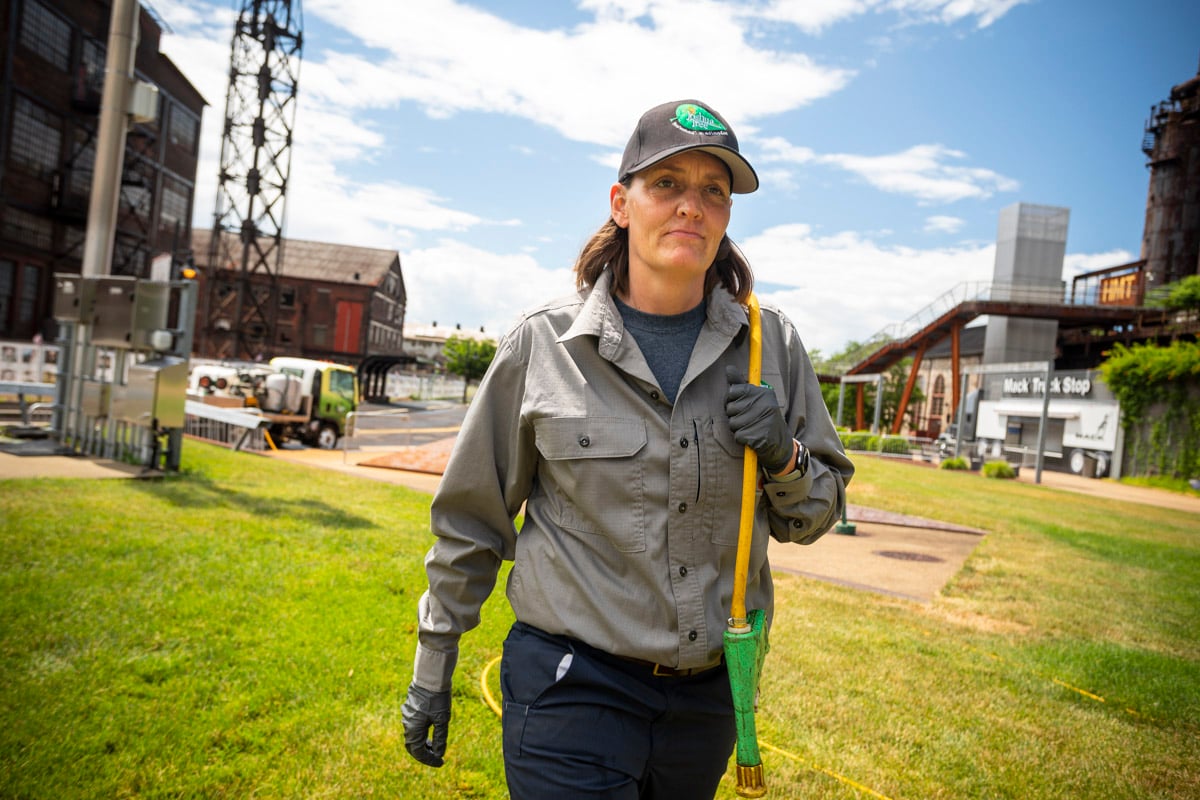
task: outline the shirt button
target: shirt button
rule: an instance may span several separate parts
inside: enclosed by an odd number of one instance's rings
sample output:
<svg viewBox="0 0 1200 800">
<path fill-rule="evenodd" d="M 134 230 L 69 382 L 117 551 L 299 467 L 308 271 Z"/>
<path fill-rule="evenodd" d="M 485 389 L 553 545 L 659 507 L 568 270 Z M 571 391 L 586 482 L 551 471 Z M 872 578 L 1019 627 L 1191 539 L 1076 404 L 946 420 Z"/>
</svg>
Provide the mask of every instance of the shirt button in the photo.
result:
<svg viewBox="0 0 1200 800">
<path fill-rule="evenodd" d="M 686 449 L 689 445 L 689 440 L 685 437 L 680 438 L 680 446 Z"/>
<path fill-rule="evenodd" d="M 655 400 L 658 400 L 660 396 L 658 392 L 653 390 L 650 394 L 651 398 Z"/>
<path fill-rule="evenodd" d="M 686 502 L 681 502 L 678 506 L 678 511 L 681 513 L 685 513 L 687 510 L 687 506 Z"/>
<path fill-rule="evenodd" d="M 585 448 L 590 446 L 590 438 L 587 436 L 582 436 L 579 440 L 579 445 Z"/>
<path fill-rule="evenodd" d="M 695 641 L 698 637 L 697 631 L 693 630 L 689 632 L 688 637 L 689 641 Z"/>
<path fill-rule="evenodd" d="M 688 570 L 686 566 L 680 566 L 678 571 L 680 576 L 685 578 L 688 573 Z"/>
<path fill-rule="evenodd" d="M 804 527 L 804 523 L 800 520 L 792 520 L 792 527 L 799 529 Z"/>
<path fill-rule="evenodd" d="M 784 497 L 786 496 L 786 492 L 784 491 L 777 491 L 776 494 L 777 497 Z"/>
</svg>

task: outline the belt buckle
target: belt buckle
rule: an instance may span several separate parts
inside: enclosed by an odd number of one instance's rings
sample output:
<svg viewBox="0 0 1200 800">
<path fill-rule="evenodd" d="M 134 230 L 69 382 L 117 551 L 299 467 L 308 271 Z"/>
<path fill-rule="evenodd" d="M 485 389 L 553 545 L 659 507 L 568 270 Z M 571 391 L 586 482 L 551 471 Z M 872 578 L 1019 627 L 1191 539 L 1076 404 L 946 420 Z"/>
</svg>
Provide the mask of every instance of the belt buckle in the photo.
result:
<svg viewBox="0 0 1200 800">
<path fill-rule="evenodd" d="M 670 677 L 687 676 L 691 670 L 680 670 L 655 663 L 652 670 L 652 675 L 656 677 Z"/>
</svg>

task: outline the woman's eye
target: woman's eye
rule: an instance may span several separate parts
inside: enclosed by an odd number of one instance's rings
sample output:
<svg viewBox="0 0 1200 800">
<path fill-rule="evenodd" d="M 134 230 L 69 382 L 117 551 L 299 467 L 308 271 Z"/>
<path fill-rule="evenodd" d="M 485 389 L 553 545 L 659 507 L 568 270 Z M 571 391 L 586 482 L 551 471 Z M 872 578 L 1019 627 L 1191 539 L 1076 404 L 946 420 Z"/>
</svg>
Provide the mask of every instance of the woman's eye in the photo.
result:
<svg viewBox="0 0 1200 800">
<path fill-rule="evenodd" d="M 656 181 L 655 185 L 660 188 L 670 188 L 674 186 L 674 180 L 670 178 L 664 177 Z"/>
</svg>

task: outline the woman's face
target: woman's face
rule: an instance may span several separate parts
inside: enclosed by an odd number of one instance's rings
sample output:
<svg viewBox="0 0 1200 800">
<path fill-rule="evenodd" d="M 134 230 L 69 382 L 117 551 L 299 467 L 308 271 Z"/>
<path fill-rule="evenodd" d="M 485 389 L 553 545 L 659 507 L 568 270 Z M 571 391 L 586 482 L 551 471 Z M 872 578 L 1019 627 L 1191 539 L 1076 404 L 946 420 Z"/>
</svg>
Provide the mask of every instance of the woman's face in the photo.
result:
<svg viewBox="0 0 1200 800">
<path fill-rule="evenodd" d="M 644 277 L 688 283 L 698 282 L 702 292 L 704 275 L 713 262 L 730 220 L 731 199 L 729 170 L 721 160 L 703 151 L 691 150 L 664 160 L 635 174 L 629 186 L 614 184 L 610 193 L 611 211 L 614 222 L 629 231 L 629 266 L 631 282 Z"/>
</svg>

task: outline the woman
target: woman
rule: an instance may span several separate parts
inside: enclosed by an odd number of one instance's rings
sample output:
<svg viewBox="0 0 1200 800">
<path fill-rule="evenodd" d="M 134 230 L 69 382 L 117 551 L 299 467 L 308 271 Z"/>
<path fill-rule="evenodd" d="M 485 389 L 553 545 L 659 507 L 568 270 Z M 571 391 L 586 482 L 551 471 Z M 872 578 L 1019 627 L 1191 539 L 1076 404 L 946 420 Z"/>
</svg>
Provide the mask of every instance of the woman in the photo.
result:
<svg viewBox="0 0 1200 800">
<path fill-rule="evenodd" d="M 447 740 L 451 683 L 460 635 L 475 626 L 504 558 L 515 561 L 506 590 L 517 620 L 506 640 L 501 668 L 505 775 L 512 798 L 700 798 L 713 796 L 733 747 L 736 733 L 722 644 L 733 586 L 744 447 L 753 447 L 763 468 L 746 596 L 749 608 L 773 608 L 766 537 L 811 544 L 839 518 L 853 467 L 844 455 L 807 355 L 790 321 L 776 310 L 763 309 L 763 386 L 745 383 L 748 348 L 746 301 L 753 281 L 749 265 L 726 237 L 732 194 L 754 192 L 758 180 L 724 117 L 696 100 L 663 104 L 643 115 L 626 148 L 616 183 L 610 188 L 610 218 L 584 247 L 576 265 L 578 292 L 529 313 L 503 338 L 466 418 L 431 510 L 432 527 L 438 538 L 426 560 L 429 588 L 419 603 L 419 641 L 404 716 L 407 748 L 421 762 L 440 767 Z M 526 518 L 518 536 L 513 521 L 524 504 Z"/>
</svg>

